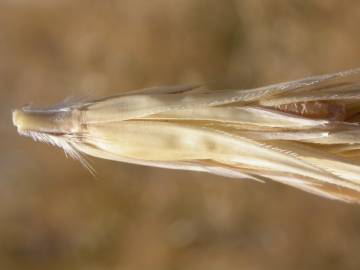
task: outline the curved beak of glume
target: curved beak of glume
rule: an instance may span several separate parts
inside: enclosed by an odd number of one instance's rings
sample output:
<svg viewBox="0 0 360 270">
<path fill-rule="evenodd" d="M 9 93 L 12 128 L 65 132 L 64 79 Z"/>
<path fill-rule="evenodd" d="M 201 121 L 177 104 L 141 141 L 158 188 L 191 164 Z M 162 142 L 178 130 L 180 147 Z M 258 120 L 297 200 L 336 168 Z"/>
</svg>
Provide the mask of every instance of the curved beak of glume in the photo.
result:
<svg viewBox="0 0 360 270">
<path fill-rule="evenodd" d="M 25 130 L 37 131 L 43 127 L 45 121 L 44 117 L 41 117 L 38 113 L 28 112 L 22 109 L 18 110 L 14 110 L 12 116 L 13 120 L 13 124 L 17 127 L 18 131 L 27 131 Z"/>
<path fill-rule="evenodd" d="M 24 122 L 27 122 L 25 121 L 24 120 L 24 113 L 20 110 L 14 110 L 12 114 L 13 125 L 17 127 L 19 129 L 17 130 L 22 130 L 24 126 Z"/>
<path fill-rule="evenodd" d="M 64 127 L 64 123 L 67 119 L 66 117 L 67 115 L 63 113 L 47 111 L 29 111 L 22 109 L 18 110 L 14 110 L 12 114 L 13 124 L 17 127 L 18 131 L 26 131 L 49 132 L 60 132 Z"/>
</svg>

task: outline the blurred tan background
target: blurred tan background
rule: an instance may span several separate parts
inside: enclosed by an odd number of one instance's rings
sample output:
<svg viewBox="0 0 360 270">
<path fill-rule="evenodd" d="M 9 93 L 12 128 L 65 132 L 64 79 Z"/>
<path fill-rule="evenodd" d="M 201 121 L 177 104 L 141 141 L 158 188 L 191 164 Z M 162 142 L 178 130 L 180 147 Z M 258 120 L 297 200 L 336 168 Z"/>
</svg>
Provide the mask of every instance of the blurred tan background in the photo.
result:
<svg viewBox="0 0 360 270">
<path fill-rule="evenodd" d="M 224 0 L 109 0 L 105 1 L 65 0 L 0 0 L 0 150 L 0 269 L 27 269 L 146 270 L 289 269 L 360 269 L 360 207 L 322 199 L 278 184 L 231 180 L 206 174 L 156 169 L 101 160 L 90 159 L 99 174 L 95 180 L 77 161 L 66 159 L 61 150 L 18 136 L 11 122 L 11 110 L 27 103 L 50 105 L 67 97 L 100 96 L 149 86 L 208 82 L 211 88 L 247 88 L 360 66 L 360 1 L 325 0 L 308 1 Z"/>
</svg>

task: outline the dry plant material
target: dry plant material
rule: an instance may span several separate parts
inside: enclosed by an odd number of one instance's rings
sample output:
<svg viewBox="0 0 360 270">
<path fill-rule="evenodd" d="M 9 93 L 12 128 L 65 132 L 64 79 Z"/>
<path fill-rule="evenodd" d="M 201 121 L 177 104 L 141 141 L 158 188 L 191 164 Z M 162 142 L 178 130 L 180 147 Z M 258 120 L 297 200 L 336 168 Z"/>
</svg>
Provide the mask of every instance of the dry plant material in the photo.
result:
<svg viewBox="0 0 360 270">
<path fill-rule="evenodd" d="M 260 181 L 271 179 L 324 197 L 351 202 L 360 202 L 360 86 L 358 78 L 359 69 L 312 77 L 248 90 L 201 90 L 194 86 L 182 86 L 145 89 L 90 101 L 65 102 L 50 108 L 38 109 L 27 107 L 14 111 L 13 120 L 20 134 L 61 147 L 70 156 L 81 161 L 88 169 L 93 170 L 81 154 L 86 154 L 100 158 L 158 167 L 208 172 L 229 177 L 254 179 Z"/>
</svg>

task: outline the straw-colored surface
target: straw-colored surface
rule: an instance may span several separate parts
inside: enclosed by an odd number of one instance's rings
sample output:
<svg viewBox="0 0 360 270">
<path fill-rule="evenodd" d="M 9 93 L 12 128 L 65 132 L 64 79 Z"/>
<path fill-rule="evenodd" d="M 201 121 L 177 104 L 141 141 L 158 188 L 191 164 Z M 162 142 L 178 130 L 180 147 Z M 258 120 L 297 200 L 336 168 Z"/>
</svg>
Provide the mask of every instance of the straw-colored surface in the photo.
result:
<svg viewBox="0 0 360 270">
<path fill-rule="evenodd" d="M 240 182 L 206 174 L 148 168 L 98 160 L 91 160 L 99 175 L 96 180 L 75 161 L 64 159 L 62 151 L 17 136 L 11 122 L 10 111 L 30 101 L 37 105 L 47 105 L 73 95 L 82 97 L 88 94 L 99 96 L 115 94 L 120 90 L 135 89 L 155 85 L 211 82 L 211 88 L 249 88 L 359 66 L 360 55 L 358 30 L 360 10 L 358 1 L 313 1 L 309 2 L 257 1 L 109 1 L 105 4 L 90 4 L 86 1 L 4 1 L 0 2 L 0 60 L 1 139 L 0 177 L 0 263 L 1 269 L 261 269 L 358 269 L 360 265 L 358 254 L 360 243 L 358 206 L 329 201 L 273 183 Z"/>
</svg>

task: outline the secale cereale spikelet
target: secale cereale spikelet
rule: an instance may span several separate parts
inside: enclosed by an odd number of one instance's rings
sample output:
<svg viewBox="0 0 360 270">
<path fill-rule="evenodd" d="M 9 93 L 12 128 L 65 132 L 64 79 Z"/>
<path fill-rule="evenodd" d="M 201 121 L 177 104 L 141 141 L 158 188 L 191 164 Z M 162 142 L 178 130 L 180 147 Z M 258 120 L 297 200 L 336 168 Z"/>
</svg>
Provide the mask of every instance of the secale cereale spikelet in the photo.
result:
<svg viewBox="0 0 360 270">
<path fill-rule="evenodd" d="M 325 197 L 350 202 L 360 202 L 360 85 L 359 78 L 360 68 L 341 72 L 311 77 L 249 90 L 200 90 L 193 86 L 158 87 L 135 91 L 95 100 L 68 102 L 45 109 L 37 109 L 26 107 L 13 111 L 13 121 L 19 133 L 63 148 L 66 154 L 81 161 L 88 169 L 93 170 L 84 158 L 83 154 L 106 159 L 157 167 L 207 172 L 228 177 L 253 179 L 258 181 L 271 180 L 279 182 Z"/>
</svg>

